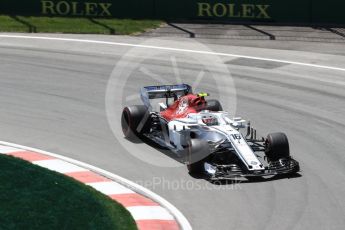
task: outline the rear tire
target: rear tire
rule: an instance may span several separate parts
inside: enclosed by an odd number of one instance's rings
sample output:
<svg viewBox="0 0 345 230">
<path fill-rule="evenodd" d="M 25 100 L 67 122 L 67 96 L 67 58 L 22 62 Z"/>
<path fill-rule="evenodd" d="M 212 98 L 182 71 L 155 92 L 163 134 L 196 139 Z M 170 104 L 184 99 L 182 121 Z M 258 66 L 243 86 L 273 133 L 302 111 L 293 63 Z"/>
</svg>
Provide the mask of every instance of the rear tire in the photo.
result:
<svg viewBox="0 0 345 230">
<path fill-rule="evenodd" d="M 270 162 L 271 161 L 276 161 L 282 158 L 286 158 L 290 157 L 289 145 L 287 136 L 283 133 L 272 133 L 267 135 L 265 152 Z"/>
<path fill-rule="evenodd" d="M 211 100 L 207 100 L 207 103 L 205 107 L 205 110 L 216 111 L 216 112 L 224 110 L 223 109 L 221 104 L 218 100 L 212 99 Z"/>
<path fill-rule="evenodd" d="M 148 112 L 147 108 L 143 105 L 136 105 L 132 106 L 124 107 L 121 118 L 121 122 L 122 130 L 124 135 L 127 139 L 134 140 L 141 137 L 142 134 L 148 129 L 149 125 L 149 117 L 145 122 L 144 120 L 145 118 L 145 114 Z M 143 127 L 139 132 L 137 129 L 139 125 L 143 120 L 144 123 Z"/>
<path fill-rule="evenodd" d="M 204 164 L 206 160 L 210 153 L 209 150 L 209 144 L 205 141 L 197 139 L 191 139 L 189 142 L 187 155 L 188 159 L 187 168 L 190 174 L 202 174 L 204 171 Z"/>
</svg>

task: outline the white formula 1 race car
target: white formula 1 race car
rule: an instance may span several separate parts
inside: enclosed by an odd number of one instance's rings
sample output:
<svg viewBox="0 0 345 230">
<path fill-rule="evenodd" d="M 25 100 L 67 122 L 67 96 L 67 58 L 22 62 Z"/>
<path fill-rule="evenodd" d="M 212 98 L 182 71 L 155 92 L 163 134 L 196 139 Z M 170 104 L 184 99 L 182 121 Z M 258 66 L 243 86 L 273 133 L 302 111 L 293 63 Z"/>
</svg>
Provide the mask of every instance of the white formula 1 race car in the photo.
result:
<svg viewBox="0 0 345 230">
<path fill-rule="evenodd" d="M 211 180 L 227 179 L 271 176 L 281 174 L 292 174 L 299 171 L 299 163 L 290 156 L 288 139 L 284 133 L 270 133 L 266 138 L 256 139 L 256 130 L 250 127 L 250 123 L 240 118 L 230 118 L 227 112 L 222 111 L 222 107 L 218 100 L 206 100 L 207 93 L 193 94 L 190 86 L 186 84 L 173 85 L 149 86 L 141 88 L 141 97 L 143 105 L 128 106 L 123 109 L 121 121 L 122 129 L 125 137 L 130 140 L 137 138 L 144 138 L 153 141 L 159 145 L 170 150 L 179 156 L 183 156 L 191 174 L 204 174 Z M 165 102 L 160 102 L 158 111 L 154 111 L 150 102 L 154 99 L 165 99 Z M 247 130 L 245 135 L 240 132 L 241 128 Z"/>
</svg>

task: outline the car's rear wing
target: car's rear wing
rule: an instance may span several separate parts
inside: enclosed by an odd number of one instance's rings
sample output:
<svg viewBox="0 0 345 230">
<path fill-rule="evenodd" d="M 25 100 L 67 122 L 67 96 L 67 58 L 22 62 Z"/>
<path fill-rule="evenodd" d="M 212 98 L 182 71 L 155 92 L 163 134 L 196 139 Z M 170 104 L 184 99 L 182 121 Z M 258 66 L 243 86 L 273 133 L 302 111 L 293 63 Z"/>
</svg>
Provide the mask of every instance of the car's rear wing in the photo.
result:
<svg viewBox="0 0 345 230">
<path fill-rule="evenodd" d="M 178 84 L 174 85 L 168 85 L 150 86 L 146 86 L 141 88 L 140 95 L 143 102 L 148 108 L 152 108 L 151 107 L 149 100 L 151 99 L 166 98 L 171 98 L 178 97 L 186 95 L 190 93 L 192 93 L 192 89 L 190 85 L 186 84 Z"/>
</svg>

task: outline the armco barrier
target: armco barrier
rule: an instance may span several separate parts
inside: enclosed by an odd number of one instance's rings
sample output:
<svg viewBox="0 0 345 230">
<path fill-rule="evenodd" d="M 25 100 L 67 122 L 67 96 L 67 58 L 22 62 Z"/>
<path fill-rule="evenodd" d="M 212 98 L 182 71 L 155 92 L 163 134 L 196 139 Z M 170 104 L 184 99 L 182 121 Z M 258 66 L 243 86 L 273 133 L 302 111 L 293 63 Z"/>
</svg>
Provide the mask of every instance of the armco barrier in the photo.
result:
<svg viewBox="0 0 345 230">
<path fill-rule="evenodd" d="M 318 0 L 121 0 L 24 0 L 0 0 L 0 14 L 60 16 L 93 17 L 139 18 L 154 19 L 196 20 L 236 22 L 253 22 L 303 24 L 318 23 L 345 24 L 345 15 L 343 11 L 345 8 L 345 0 L 330 0 L 326 1 Z"/>
</svg>

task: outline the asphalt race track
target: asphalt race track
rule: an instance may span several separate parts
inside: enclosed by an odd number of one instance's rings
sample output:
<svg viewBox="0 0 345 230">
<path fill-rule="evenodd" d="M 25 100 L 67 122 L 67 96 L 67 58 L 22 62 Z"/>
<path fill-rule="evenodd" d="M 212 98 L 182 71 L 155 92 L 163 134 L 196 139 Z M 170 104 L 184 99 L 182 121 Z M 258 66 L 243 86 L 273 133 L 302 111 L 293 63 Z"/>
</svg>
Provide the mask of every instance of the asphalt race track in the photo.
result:
<svg viewBox="0 0 345 230">
<path fill-rule="evenodd" d="M 212 51 L 286 60 L 340 68 L 344 70 L 225 56 L 220 57 L 234 80 L 237 98 L 236 114 L 249 119 L 261 135 L 276 131 L 283 131 L 288 135 L 292 154 L 302 164 L 300 176 L 269 181 L 222 185 L 213 185 L 204 180 L 191 177 L 185 167 L 161 167 L 142 161 L 126 150 L 114 136 L 107 121 L 105 99 L 107 83 L 116 64 L 131 47 L 107 44 L 83 43 L 72 41 L 8 38 L 0 37 L 0 140 L 16 143 L 58 153 L 99 167 L 144 185 L 171 202 L 188 218 L 194 229 L 342 229 L 345 225 L 345 143 L 345 56 L 333 54 L 331 49 L 326 53 L 317 52 L 318 43 L 311 44 L 315 51 L 301 51 L 235 46 L 207 45 Z M 145 84 L 159 84 L 158 80 L 150 79 L 147 75 L 162 77 L 166 82 L 175 83 L 176 71 L 171 65 L 177 64 L 180 77 L 186 82 L 192 84 L 200 71 L 198 64 L 190 63 L 185 53 L 166 50 L 164 55 L 147 59 L 142 64 L 143 68 L 131 69 L 136 63 L 129 63 L 128 70 L 132 73 L 124 93 L 128 96 L 137 94 L 139 87 Z M 212 95 L 233 96 L 234 92 L 224 89 L 220 83 L 208 77 L 206 72 L 198 87 Z M 139 44 L 142 38 L 58 35 L 52 36 L 120 42 Z M 150 148 L 150 154 L 162 154 L 157 150 L 138 142 L 140 148 Z M 333 46 L 335 53 L 345 49 L 344 42 Z M 181 187 L 186 180 L 193 188 Z M 127 60 L 134 62 L 139 58 L 134 55 Z M 161 155 L 168 162 L 175 161 L 168 156 Z M 114 105 L 116 111 L 121 112 L 122 106 Z M 143 48 L 149 53 L 151 48 Z"/>
</svg>

